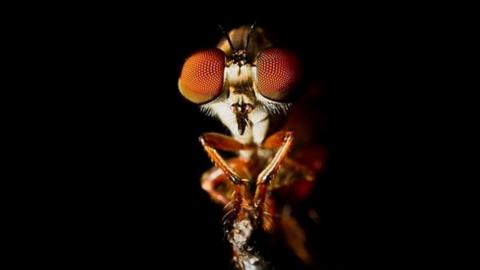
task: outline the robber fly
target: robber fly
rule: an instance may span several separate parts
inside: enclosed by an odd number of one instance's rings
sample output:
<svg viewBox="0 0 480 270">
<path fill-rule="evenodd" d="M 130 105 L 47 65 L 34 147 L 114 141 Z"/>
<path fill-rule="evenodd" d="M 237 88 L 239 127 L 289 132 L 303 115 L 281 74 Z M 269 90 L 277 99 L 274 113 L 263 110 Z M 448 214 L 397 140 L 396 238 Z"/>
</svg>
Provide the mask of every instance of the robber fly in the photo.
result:
<svg viewBox="0 0 480 270">
<path fill-rule="evenodd" d="M 286 240 L 296 255 L 305 263 L 311 260 L 305 245 L 305 236 L 300 226 L 288 214 L 290 202 L 300 199 L 307 194 L 312 185 L 319 167 L 318 162 L 301 163 L 299 159 L 288 157 L 294 141 L 293 131 L 283 129 L 272 132 L 273 123 L 278 118 L 286 114 L 291 104 L 285 101 L 298 81 L 300 65 L 295 55 L 286 50 L 274 47 L 266 37 L 262 28 L 253 25 L 240 27 L 231 31 L 218 43 L 217 48 L 200 50 L 188 57 L 184 63 L 178 83 L 180 93 L 190 101 L 200 105 L 201 110 L 212 117 L 216 117 L 229 129 L 231 136 L 214 133 L 205 133 L 200 138 L 201 144 L 215 166 L 201 177 L 202 188 L 210 194 L 212 200 L 224 206 L 226 211 L 224 222 L 226 235 L 233 248 L 234 262 L 237 269 L 270 269 L 271 264 L 262 249 L 262 238 L 270 233 L 281 230 L 286 231 Z M 219 150 L 237 153 L 233 158 L 225 159 L 220 155 Z"/>
</svg>

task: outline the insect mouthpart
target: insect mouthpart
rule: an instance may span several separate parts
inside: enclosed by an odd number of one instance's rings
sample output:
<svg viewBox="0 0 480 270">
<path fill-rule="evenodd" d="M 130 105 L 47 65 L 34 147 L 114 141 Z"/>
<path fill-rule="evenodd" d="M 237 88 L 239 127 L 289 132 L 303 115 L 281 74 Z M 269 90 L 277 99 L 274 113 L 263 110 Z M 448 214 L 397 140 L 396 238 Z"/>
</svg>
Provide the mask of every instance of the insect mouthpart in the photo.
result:
<svg viewBox="0 0 480 270">
<path fill-rule="evenodd" d="M 232 111 L 236 116 L 236 117 L 239 133 L 242 136 L 245 131 L 246 126 L 250 123 L 250 122 L 248 118 L 248 115 L 253 109 L 254 108 L 252 104 L 245 103 L 239 104 L 240 103 L 236 103 L 232 105 L 231 106 Z"/>
<path fill-rule="evenodd" d="M 232 112 L 236 114 L 244 114 L 246 115 L 250 113 L 253 109 L 253 105 L 251 104 L 246 103 L 240 104 L 236 103 L 232 105 L 231 106 Z"/>
</svg>

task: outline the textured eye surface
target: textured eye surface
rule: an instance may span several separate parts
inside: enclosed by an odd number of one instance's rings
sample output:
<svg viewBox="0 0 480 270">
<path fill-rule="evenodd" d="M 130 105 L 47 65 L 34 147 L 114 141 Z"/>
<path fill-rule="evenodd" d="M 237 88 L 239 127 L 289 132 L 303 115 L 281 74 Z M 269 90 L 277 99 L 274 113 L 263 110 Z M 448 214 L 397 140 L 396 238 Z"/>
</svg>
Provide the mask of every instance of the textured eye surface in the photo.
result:
<svg viewBox="0 0 480 270">
<path fill-rule="evenodd" d="M 223 88 L 225 61 L 225 56 L 222 50 L 216 49 L 208 49 L 199 51 L 191 55 L 185 62 L 182 69 L 178 84 L 181 94 L 187 99 L 195 103 L 204 103 L 213 99 L 219 95 Z"/>
<path fill-rule="evenodd" d="M 257 58 L 256 67 L 257 65 L 257 88 L 263 96 L 275 100 L 280 100 L 286 97 L 290 89 L 294 86 L 298 79 L 300 66 L 298 59 L 295 55 L 285 50 L 277 48 L 270 48 L 261 52 Z"/>
</svg>

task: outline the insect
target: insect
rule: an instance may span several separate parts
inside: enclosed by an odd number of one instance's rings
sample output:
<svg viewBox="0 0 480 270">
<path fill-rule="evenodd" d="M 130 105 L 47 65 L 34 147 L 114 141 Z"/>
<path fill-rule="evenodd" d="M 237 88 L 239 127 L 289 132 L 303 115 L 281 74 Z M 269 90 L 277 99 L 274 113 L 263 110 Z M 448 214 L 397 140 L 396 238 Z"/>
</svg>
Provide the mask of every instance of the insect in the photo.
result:
<svg viewBox="0 0 480 270">
<path fill-rule="evenodd" d="M 301 200 L 309 192 L 323 161 L 318 155 L 313 158 L 316 162 L 300 163 L 301 158 L 293 158 L 288 156 L 294 144 L 294 131 L 281 129 L 275 131 L 275 122 L 286 114 L 292 104 L 287 102 L 290 91 L 294 88 L 300 77 L 300 64 L 295 55 L 286 50 L 272 46 L 271 42 L 267 39 L 262 28 L 251 25 L 233 29 L 218 43 L 217 48 L 200 50 L 192 54 L 184 63 L 178 83 L 180 92 L 186 99 L 198 105 L 209 116 L 216 117 L 229 129 L 231 136 L 215 133 L 206 133 L 200 136 L 201 144 L 215 166 L 203 174 L 201 178 L 202 188 L 209 193 L 212 200 L 225 207 L 224 225 L 227 238 L 233 248 L 233 260 L 237 269 L 270 269 L 272 263 L 264 246 L 271 234 L 276 231 L 284 231 L 286 240 L 296 255 L 307 264 L 311 259 L 305 244 L 305 234 L 299 225 L 289 214 L 291 202 Z M 228 159 L 223 158 L 219 151 L 234 152 L 235 156 Z"/>
</svg>

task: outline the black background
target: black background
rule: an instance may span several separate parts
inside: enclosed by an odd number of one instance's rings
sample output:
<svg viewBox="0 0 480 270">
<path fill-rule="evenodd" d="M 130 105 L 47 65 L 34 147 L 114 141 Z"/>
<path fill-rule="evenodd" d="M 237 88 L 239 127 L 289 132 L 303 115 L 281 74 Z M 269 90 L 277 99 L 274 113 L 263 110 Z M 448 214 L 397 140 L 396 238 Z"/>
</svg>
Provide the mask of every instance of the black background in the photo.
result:
<svg viewBox="0 0 480 270">
<path fill-rule="evenodd" d="M 403 37 L 405 19 L 392 19 L 389 12 L 378 14 L 359 12 L 354 7 L 335 9 L 316 7 L 285 7 L 280 10 L 237 11 L 231 8 L 218 12 L 188 14 L 181 9 L 167 10 L 161 8 L 117 7 L 87 8 L 85 12 L 66 13 L 52 23 L 56 29 L 53 34 L 58 40 L 51 47 L 58 58 L 55 83 L 61 93 L 54 113 L 61 131 L 56 137 L 61 143 L 60 167 L 64 174 L 60 201 L 55 202 L 65 218 L 58 227 L 66 231 L 60 245 L 71 247 L 64 250 L 68 265 L 132 266 L 140 268 L 146 265 L 162 269 L 188 268 L 191 264 L 200 269 L 226 269 L 230 259 L 229 248 L 223 237 L 221 225 L 222 209 L 210 201 L 199 185 L 199 176 L 211 166 L 197 139 L 201 133 L 209 131 L 227 132 L 218 122 L 203 115 L 196 106 L 183 99 L 177 90 L 177 81 L 184 58 L 197 49 L 214 47 L 221 36 L 216 25 L 221 24 L 228 29 L 255 21 L 278 40 L 281 45 L 297 53 L 304 63 L 305 84 L 314 83 L 321 86 L 323 99 L 317 104 L 325 117 L 322 138 L 330 154 L 325 173 L 319 182 L 314 201 L 321 217 L 319 258 L 323 269 L 354 269 L 379 265 L 388 269 L 400 262 L 384 258 L 396 252 L 391 246 L 401 238 L 401 233 L 389 226 L 401 219 L 391 198 L 398 193 L 395 179 L 399 177 L 389 169 L 388 160 L 399 144 L 388 136 L 396 114 L 391 114 L 398 98 L 402 75 L 398 77 L 400 59 L 406 55 L 407 41 Z"/>
</svg>

